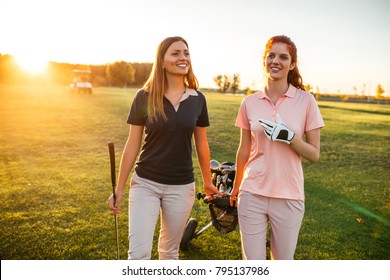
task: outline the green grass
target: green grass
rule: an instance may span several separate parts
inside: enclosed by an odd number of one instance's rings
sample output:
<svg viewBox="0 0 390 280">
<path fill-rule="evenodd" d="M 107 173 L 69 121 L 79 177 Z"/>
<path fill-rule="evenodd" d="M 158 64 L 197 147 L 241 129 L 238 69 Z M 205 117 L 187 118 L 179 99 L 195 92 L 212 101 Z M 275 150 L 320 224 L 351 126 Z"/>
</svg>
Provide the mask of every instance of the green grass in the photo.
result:
<svg viewBox="0 0 390 280">
<path fill-rule="evenodd" d="M 111 141 L 116 145 L 117 165 L 129 131 L 125 120 L 136 89 L 97 88 L 93 95 L 70 95 L 66 87 L 48 86 L 12 86 L 0 85 L 0 166 L 0 259 L 73 259 L 88 260 L 116 258 L 114 219 L 107 207 L 107 199 L 112 189 L 111 184 L 107 143 Z M 296 252 L 295 259 L 390 259 L 390 151 L 390 107 L 382 105 L 319 102 L 326 126 L 321 132 L 321 159 L 315 164 L 304 161 L 306 201 L 306 211 Z M 211 123 L 208 133 L 212 159 L 234 161 L 239 139 L 239 130 L 234 125 L 238 109 L 242 96 L 223 95 L 214 93 L 206 93 Z M 180 259 L 241 259 L 239 230 L 221 236 L 216 229 L 211 227 L 192 243 L 189 251 L 181 252 Z M 127 196 L 122 205 L 122 213 L 118 219 L 119 223 L 121 259 L 127 259 Z M 196 201 L 191 216 L 198 220 L 200 229 L 210 221 L 207 205 L 200 201 Z M 195 162 L 196 179 L 199 192 L 201 188 L 199 168 Z M 154 242 L 153 259 L 158 258 Z"/>
</svg>

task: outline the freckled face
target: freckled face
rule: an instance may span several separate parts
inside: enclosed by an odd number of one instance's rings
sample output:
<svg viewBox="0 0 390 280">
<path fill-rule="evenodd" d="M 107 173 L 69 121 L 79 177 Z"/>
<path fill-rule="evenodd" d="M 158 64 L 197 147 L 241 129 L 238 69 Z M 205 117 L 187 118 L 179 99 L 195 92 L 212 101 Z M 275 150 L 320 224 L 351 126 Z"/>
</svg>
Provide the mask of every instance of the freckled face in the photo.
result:
<svg viewBox="0 0 390 280">
<path fill-rule="evenodd" d="M 190 69 L 191 63 L 190 55 L 187 45 L 182 41 L 177 41 L 172 44 L 168 49 L 164 56 L 163 61 L 163 66 L 168 74 L 177 75 L 186 75 Z"/>
<path fill-rule="evenodd" d="M 265 68 L 266 74 L 268 79 L 273 80 L 287 80 L 288 74 L 290 70 L 294 69 L 295 65 L 292 61 L 290 53 L 287 44 L 281 43 L 274 43 L 266 55 Z"/>
</svg>

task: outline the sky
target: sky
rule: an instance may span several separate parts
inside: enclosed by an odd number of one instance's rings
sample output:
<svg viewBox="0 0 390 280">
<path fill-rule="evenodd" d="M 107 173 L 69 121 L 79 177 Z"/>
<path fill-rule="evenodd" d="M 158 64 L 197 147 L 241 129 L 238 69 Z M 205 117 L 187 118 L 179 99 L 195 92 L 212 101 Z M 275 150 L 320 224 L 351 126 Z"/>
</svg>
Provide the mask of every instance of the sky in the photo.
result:
<svg viewBox="0 0 390 280">
<path fill-rule="evenodd" d="M 187 40 L 191 54 L 193 70 L 199 81 L 201 87 L 216 87 L 212 77 L 222 74 L 230 75 L 240 74 L 242 88 L 260 89 L 264 83 L 262 63 L 263 50 L 268 39 L 275 35 L 287 35 L 294 41 L 298 49 L 298 65 L 304 82 L 323 93 L 340 93 L 374 95 L 378 84 L 385 88 L 385 95 L 390 95 L 390 0 L 297 0 L 293 1 L 285 0 L 130 0 L 0 0 L 0 54 L 11 54 L 17 56 L 21 65 L 33 68 L 48 60 L 53 61 L 86 64 L 103 64 L 117 61 L 140 62 L 153 62 L 158 44 L 167 36 L 181 36 Z"/>
</svg>

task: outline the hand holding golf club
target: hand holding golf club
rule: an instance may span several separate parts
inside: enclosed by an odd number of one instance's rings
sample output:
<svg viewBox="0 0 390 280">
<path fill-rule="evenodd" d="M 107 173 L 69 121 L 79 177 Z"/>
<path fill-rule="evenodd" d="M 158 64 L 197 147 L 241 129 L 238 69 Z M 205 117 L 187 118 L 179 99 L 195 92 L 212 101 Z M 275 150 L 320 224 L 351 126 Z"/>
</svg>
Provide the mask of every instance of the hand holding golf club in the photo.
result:
<svg viewBox="0 0 390 280">
<path fill-rule="evenodd" d="M 259 121 L 264 130 L 265 135 L 272 141 L 280 141 L 285 143 L 290 144 L 295 135 L 296 134 L 289 129 L 288 129 L 286 125 L 283 121 L 278 113 L 277 113 L 276 117 L 277 123 L 264 119 L 260 118 Z"/>
<path fill-rule="evenodd" d="M 115 195 L 113 194 L 109 197 L 108 202 L 109 209 L 112 210 L 112 211 L 114 215 L 118 215 L 120 212 L 120 206 L 119 206 L 123 196 L 122 192 L 116 191 L 115 190 Z"/>
</svg>

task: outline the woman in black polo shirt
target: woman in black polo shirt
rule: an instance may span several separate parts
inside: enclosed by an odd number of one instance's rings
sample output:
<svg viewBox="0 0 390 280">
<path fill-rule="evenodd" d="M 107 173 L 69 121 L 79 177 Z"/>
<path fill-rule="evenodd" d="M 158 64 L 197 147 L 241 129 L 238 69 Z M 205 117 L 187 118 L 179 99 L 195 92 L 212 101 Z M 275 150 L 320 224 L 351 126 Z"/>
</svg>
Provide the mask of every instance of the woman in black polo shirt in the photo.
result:
<svg viewBox="0 0 390 280">
<path fill-rule="evenodd" d="M 115 215 L 119 213 L 119 205 L 122 199 L 125 185 L 140 150 L 144 132 L 145 134 L 144 143 L 131 180 L 129 198 L 129 259 L 151 259 L 153 237 L 158 217 L 161 210 L 161 226 L 158 249 L 159 253 L 159 259 L 179 259 L 179 246 L 184 228 L 192 208 L 194 200 L 195 188 L 192 158 L 192 139 L 193 137 L 204 184 L 204 190 L 207 195 L 220 194 L 212 183 L 209 165 L 210 155 L 206 132 L 206 128 L 209 124 L 206 100 L 203 94 L 198 91 L 198 82 L 192 70 L 190 56 L 187 42 L 182 37 L 168 37 L 162 41 L 158 47 L 152 71 L 144 87 L 137 92 L 132 104 L 127 121 L 130 125 L 130 131 L 122 156 L 116 192 L 116 204 L 113 206 L 113 197 L 109 198 L 109 205 Z"/>
</svg>

